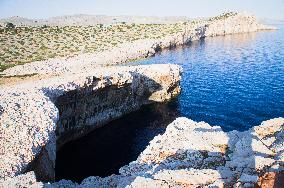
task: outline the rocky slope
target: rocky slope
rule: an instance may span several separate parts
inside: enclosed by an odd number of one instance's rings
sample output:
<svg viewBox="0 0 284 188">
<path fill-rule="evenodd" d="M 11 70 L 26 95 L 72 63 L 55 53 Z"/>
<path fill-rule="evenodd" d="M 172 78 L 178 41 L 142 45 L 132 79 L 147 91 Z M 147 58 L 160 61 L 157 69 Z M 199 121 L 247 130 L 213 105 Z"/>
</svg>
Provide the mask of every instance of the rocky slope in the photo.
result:
<svg viewBox="0 0 284 188">
<path fill-rule="evenodd" d="M 176 65 L 168 65 L 157 65 L 126 67 L 118 67 L 102 68 L 98 70 L 90 70 L 82 74 L 78 74 L 66 75 L 61 77 L 23 84 L 18 85 L 11 87 L 2 87 L 0 91 L 0 149 L 0 180 L 20 174 L 28 170 L 34 170 L 39 178 L 46 180 L 53 180 L 56 148 L 56 140 L 60 145 L 70 140 L 77 138 L 106 123 L 132 111 L 139 109 L 142 105 L 154 102 L 160 102 L 168 100 L 180 92 L 179 84 L 181 72 L 181 68 Z"/>
<path fill-rule="evenodd" d="M 246 187 L 265 186 L 265 177 L 269 174 L 277 174 L 272 178 L 270 178 L 271 187 L 280 187 L 284 185 L 284 180 L 274 181 L 284 170 L 284 118 L 278 118 L 263 122 L 260 126 L 256 126 L 245 132 L 232 131 L 227 133 L 217 126 L 211 126 L 204 122 L 195 122 L 186 118 L 178 118 L 168 126 L 164 134 L 156 136 L 136 160 L 121 168 L 119 175 L 113 175 L 105 178 L 95 177 L 88 177 L 79 184 L 66 180 L 50 184 L 44 184 L 45 187 L 51 188 L 64 187 L 151 187 Z M 42 187 L 43 183 L 36 181 L 32 172 L 25 174 L 2 183 L 3 186 L 10 185 L 32 185 L 35 187 Z M 25 178 L 32 180 L 28 183 Z"/>
<path fill-rule="evenodd" d="M 185 24 L 182 32 L 158 39 L 145 39 L 121 44 L 110 50 L 89 54 L 85 54 L 70 58 L 59 58 L 35 62 L 7 69 L 4 73 L 8 75 L 22 75 L 35 73 L 44 74 L 65 74 L 58 77 L 32 82 L 28 82 L 10 87 L 1 85 L 0 96 L 0 183 L 0 187 L 42 186 L 57 187 L 79 187 L 75 183 L 65 180 L 52 184 L 44 184 L 36 181 L 35 176 L 45 180 L 52 180 L 54 176 L 54 166 L 56 147 L 56 140 L 63 144 L 70 139 L 74 139 L 97 127 L 151 102 L 158 102 L 170 99 L 180 91 L 179 85 L 181 68 L 175 65 L 158 65 L 131 67 L 116 67 L 102 68 L 101 65 L 123 63 L 133 59 L 149 57 L 164 48 L 180 45 L 205 37 L 220 35 L 258 31 L 264 29 L 274 29 L 259 24 L 253 16 L 246 14 L 227 14 L 194 24 Z M 256 183 L 265 172 L 281 171 L 283 167 L 283 119 L 274 119 L 245 132 L 234 132 L 225 133 L 218 127 L 212 127 L 203 122 L 199 123 L 183 118 L 179 118 L 168 127 L 166 133 L 155 138 L 137 160 L 122 168 L 119 175 L 114 175 L 106 178 L 92 177 L 87 178 L 81 183 L 80 187 L 100 187 L 104 186 L 119 187 L 133 187 L 206 186 L 210 187 L 228 185 L 232 185 L 249 187 Z M 26 174 L 28 170 L 35 171 Z M 115 101 L 114 96 L 120 99 Z"/>
<path fill-rule="evenodd" d="M 120 64 L 131 60 L 143 58 L 151 56 L 161 49 L 184 44 L 194 40 L 199 40 L 200 38 L 221 35 L 240 33 L 251 32 L 267 29 L 275 29 L 275 28 L 263 25 L 257 22 L 255 17 L 246 13 L 229 13 L 216 17 L 209 19 L 211 20 L 188 23 L 177 26 L 182 28 L 182 32 L 176 32 L 160 38 L 153 38 L 136 40 L 132 42 L 124 41 L 116 46 L 104 51 L 84 54 L 69 58 L 56 58 L 44 61 L 38 61 L 18 66 L 5 70 L 3 73 L 8 76 L 15 75 L 21 75 L 37 73 L 42 74 L 59 74 L 69 72 L 75 72 L 79 70 L 84 71 L 96 66 Z"/>
</svg>

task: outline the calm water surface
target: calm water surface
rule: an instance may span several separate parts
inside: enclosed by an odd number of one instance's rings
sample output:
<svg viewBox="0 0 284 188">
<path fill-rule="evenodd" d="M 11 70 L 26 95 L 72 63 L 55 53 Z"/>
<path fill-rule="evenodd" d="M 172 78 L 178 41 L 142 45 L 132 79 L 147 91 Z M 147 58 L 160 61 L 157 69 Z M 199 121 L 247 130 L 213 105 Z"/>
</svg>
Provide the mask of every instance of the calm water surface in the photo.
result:
<svg viewBox="0 0 284 188">
<path fill-rule="evenodd" d="M 145 60 L 129 63 L 133 65 L 143 64 L 172 63 L 182 65 L 183 71 L 181 84 L 182 90 L 181 95 L 170 103 L 147 106 L 143 108 L 92 132 L 87 136 L 67 144 L 57 153 L 56 170 L 56 180 L 64 178 L 79 182 L 89 176 L 107 176 L 118 172 L 119 168 L 136 159 L 154 136 L 165 131 L 166 126 L 177 117 L 184 116 L 197 121 L 205 121 L 212 125 L 220 125 L 224 131 L 237 130 L 246 130 L 255 125 L 259 125 L 262 121 L 277 117 L 284 116 L 284 27 L 280 25 L 280 30 L 276 31 L 235 35 L 222 37 L 208 38 L 201 41 L 197 41 L 181 48 L 164 51 L 154 57 Z"/>
<path fill-rule="evenodd" d="M 262 121 L 277 117 L 284 116 L 284 25 L 277 25 L 281 29 L 277 31 L 263 32 L 226 36 L 211 38 L 207 38 L 201 41 L 193 42 L 186 47 L 165 51 L 158 55 L 152 58 L 132 63 L 133 64 L 149 64 L 172 63 L 181 65 L 184 69 L 181 82 L 182 92 L 176 102 L 177 109 L 180 115 L 187 117 L 196 121 L 205 121 L 212 125 L 220 125 L 225 131 L 234 130 L 245 130 L 255 125 L 259 125 Z"/>
</svg>

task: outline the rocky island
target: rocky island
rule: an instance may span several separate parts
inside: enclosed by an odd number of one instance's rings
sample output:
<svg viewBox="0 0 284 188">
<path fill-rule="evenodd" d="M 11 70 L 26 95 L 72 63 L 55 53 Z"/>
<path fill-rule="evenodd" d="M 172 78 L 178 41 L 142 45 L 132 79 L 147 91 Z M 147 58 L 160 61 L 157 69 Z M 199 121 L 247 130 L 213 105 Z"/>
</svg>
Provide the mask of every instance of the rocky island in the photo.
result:
<svg viewBox="0 0 284 188">
<path fill-rule="evenodd" d="M 16 64 L 18 56 L 12 55 L 1 56 L 2 82 L 0 93 L 0 187 L 184 187 L 247 187 L 262 186 L 268 184 L 277 184 L 283 176 L 283 138 L 284 118 L 269 120 L 244 132 L 232 131 L 225 134 L 219 126 L 211 126 L 204 122 L 195 122 L 186 118 L 178 118 L 168 126 L 165 133 L 154 138 L 136 160 L 121 168 L 119 174 L 104 178 L 96 177 L 88 177 L 79 184 L 68 180 L 54 182 L 54 169 L 57 149 L 67 142 L 78 138 L 97 128 L 105 125 L 109 122 L 150 103 L 167 101 L 179 94 L 182 69 L 176 65 L 113 66 L 135 60 L 152 56 L 157 52 L 165 48 L 170 48 L 207 37 L 258 31 L 275 28 L 259 24 L 255 17 L 246 13 L 227 13 L 210 19 L 171 24 L 149 25 L 116 25 L 114 30 L 123 30 L 118 34 L 113 30 L 111 41 L 105 41 L 103 35 L 95 44 L 86 43 L 87 47 L 82 48 L 75 45 L 73 53 L 59 45 L 42 48 L 42 52 L 37 50 L 37 45 L 30 49 L 43 54 L 54 54 L 50 56 L 33 57 L 37 53 L 24 54 L 20 63 Z M 7 29 L 1 30 L 1 34 L 20 36 L 46 30 L 54 30 L 69 33 L 75 28 L 52 26 L 39 26 L 27 30 L 25 27 L 19 27 L 15 30 Z M 113 27 L 95 26 L 99 31 L 110 32 Z M 17 79 L 12 85 L 6 82 L 11 79 Z M 13 43 L 20 43 L 17 37 L 13 37 Z M 138 27 L 140 29 L 139 38 L 135 35 Z M 25 77 L 25 81 L 17 81 L 19 77 Z M 80 28 L 76 29 L 86 32 L 88 28 Z M 55 41 L 60 41 L 62 36 L 58 36 Z M 7 53 L 4 48 L 1 53 Z"/>
</svg>

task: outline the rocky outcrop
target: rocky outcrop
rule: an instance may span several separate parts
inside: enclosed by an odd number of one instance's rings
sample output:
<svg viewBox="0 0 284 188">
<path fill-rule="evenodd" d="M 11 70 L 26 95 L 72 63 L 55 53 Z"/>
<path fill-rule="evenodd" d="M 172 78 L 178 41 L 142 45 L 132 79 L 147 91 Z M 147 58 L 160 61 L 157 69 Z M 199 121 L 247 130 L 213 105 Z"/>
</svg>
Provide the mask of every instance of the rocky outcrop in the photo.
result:
<svg viewBox="0 0 284 188">
<path fill-rule="evenodd" d="M 37 181 L 34 172 L 27 172 L 27 173 L 19 175 L 13 178 L 8 178 L 3 182 L 0 181 L 0 187 L 3 188 L 36 188 L 40 188 L 44 187 L 44 183 L 40 182 Z"/>
<path fill-rule="evenodd" d="M 55 74 L 70 72 L 78 72 L 79 69 L 82 72 L 86 71 L 92 68 L 104 65 L 113 65 L 127 62 L 131 60 L 145 58 L 153 55 L 158 51 L 164 48 L 169 48 L 188 43 L 195 40 L 199 40 L 200 38 L 239 33 L 254 32 L 267 29 L 275 29 L 275 28 L 263 25 L 257 22 L 255 17 L 246 13 L 233 13 L 213 18 L 207 21 L 185 24 L 182 32 L 166 36 L 160 39 L 145 39 L 139 40 L 129 43 L 123 43 L 110 50 L 89 54 L 84 54 L 71 58 L 57 58 L 44 61 L 39 61 L 17 66 L 6 70 L 3 73 L 7 75 L 22 75 L 35 73 L 44 74 L 50 73 Z"/>
<path fill-rule="evenodd" d="M 253 186 L 280 187 L 283 183 L 284 159 L 284 118 L 278 118 L 263 122 L 260 126 L 256 126 L 247 131 L 243 132 L 234 131 L 228 132 L 223 132 L 221 128 L 217 126 L 211 126 L 204 122 L 195 122 L 186 118 L 178 118 L 168 126 L 164 134 L 156 136 L 136 160 L 121 168 L 119 175 L 113 175 L 105 178 L 95 177 L 88 177 L 79 184 L 66 180 L 62 180 L 58 182 L 43 185 L 48 188 L 67 187 L 155 187 L 255 187 Z M 19 185 L 23 180 L 16 176 L 15 180 Z M 40 183 L 31 181 L 35 185 Z M 25 176 L 30 177 L 31 173 Z M 3 185 L 8 185 L 5 181 Z"/>
<path fill-rule="evenodd" d="M 276 29 L 275 27 L 269 26 L 264 25 L 259 23 L 255 17 L 248 13 L 243 12 L 245 13 L 227 13 L 210 19 L 210 21 L 208 24 L 204 25 L 200 31 L 200 33 L 202 33 L 204 37 L 208 37 L 224 35 L 231 34 L 243 33 L 254 32 L 261 30 L 265 30 Z"/>
<path fill-rule="evenodd" d="M 57 123 L 57 142 L 59 147 L 70 140 L 75 139 L 82 135 L 111 121 L 126 114 L 139 109 L 143 105 L 155 102 L 162 102 L 168 100 L 177 95 L 180 91 L 179 80 L 180 82 L 180 69 L 176 66 L 166 65 L 164 66 L 149 66 L 152 68 L 146 69 L 139 69 L 132 71 L 134 69 L 129 67 L 128 74 L 115 73 L 115 74 L 107 76 L 103 75 L 98 77 L 93 77 L 92 84 L 84 86 L 82 89 L 70 91 L 65 94 L 58 97 L 55 103 L 59 111 L 59 119 Z M 162 70 L 158 70 L 159 67 Z"/>
<path fill-rule="evenodd" d="M 284 118 L 279 118 L 263 122 L 261 125 L 244 132 L 233 131 L 226 133 L 218 126 L 212 126 L 203 122 L 198 123 L 185 118 L 179 118 L 168 126 L 166 132 L 162 135 L 157 136 L 151 141 L 149 145 L 141 154 L 136 161 L 134 161 L 120 169 L 120 175 L 114 175 L 106 178 L 92 177 L 87 178 L 81 183 L 81 187 L 103 187 L 109 185 L 112 187 L 124 187 L 127 185 L 130 187 L 176 187 L 174 186 L 189 187 L 254 187 L 261 175 L 267 172 L 280 172 L 284 170 L 284 146 Z M 77 185 L 69 181 L 63 180 L 63 181 L 49 185 L 49 187 L 58 187 L 65 184 Z"/>
<path fill-rule="evenodd" d="M 22 84 L 11 87 L 2 87 L 0 91 L 0 107 L 1 111 L 0 118 L 0 134 L 1 132 L 0 143 L 1 152 L 0 159 L 0 181 L 23 173 L 29 170 L 34 170 L 38 178 L 45 180 L 52 180 L 54 177 L 54 165 L 56 156 L 56 139 L 61 144 L 83 135 L 92 130 L 105 124 L 110 121 L 120 117 L 125 114 L 138 109 L 143 105 L 148 103 L 165 101 L 177 95 L 180 91 L 179 81 L 180 81 L 181 68 L 176 65 L 168 65 L 151 65 L 147 66 L 119 67 L 102 68 L 98 70 L 91 70 L 82 74 L 67 75 L 55 78 L 29 83 Z"/>
<path fill-rule="evenodd" d="M 47 73 L 58 74 L 63 73 L 67 75 L 34 82 L 28 82 L 10 87 L 2 86 L 0 92 L 0 187 L 12 187 L 29 186 L 39 187 L 43 184 L 35 181 L 35 177 L 46 180 L 52 180 L 54 176 L 54 164 L 56 156 L 56 141 L 62 144 L 70 139 L 75 139 L 98 127 L 131 111 L 136 110 L 143 104 L 165 101 L 179 93 L 180 67 L 173 65 L 159 65 L 128 67 L 113 67 L 96 69 L 97 66 L 122 63 L 130 60 L 151 56 L 161 49 L 183 44 L 205 37 L 228 34 L 250 32 L 271 28 L 257 23 L 255 18 L 246 14 L 234 14 L 222 17 L 196 24 L 185 25 L 184 32 L 160 39 L 140 40 L 133 43 L 123 44 L 112 50 L 94 54 L 87 54 L 67 59 L 53 59 L 48 61 L 36 62 L 8 69 L 4 73 L 8 75 L 18 75 L 36 73 L 43 74 Z M 127 186 L 132 187 L 205 186 L 210 187 L 227 186 L 248 187 L 253 185 L 258 181 L 264 183 L 258 177 L 265 177 L 265 173 L 283 171 L 283 119 L 275 119 L 264 123 L 245 132 L 234 131 L 227 133 L 223 132 L 220 127 L 213 127 L 203 122 L 197 123 L 185 118 L 180 118 L 168 126 L 166 133 L 155 138 L 137 160 L 120 169 L 120 174 L 104 178 L 96 177 L 88 177 L 81 183 L 80 187 L 123 187 Z M 77 184 L 67 180 L 63 180 L 53 184 L 44 184 L 49 187 L 77 187 Z M 35 172 L 23 174 L 30 170 Z"/>
</svg>

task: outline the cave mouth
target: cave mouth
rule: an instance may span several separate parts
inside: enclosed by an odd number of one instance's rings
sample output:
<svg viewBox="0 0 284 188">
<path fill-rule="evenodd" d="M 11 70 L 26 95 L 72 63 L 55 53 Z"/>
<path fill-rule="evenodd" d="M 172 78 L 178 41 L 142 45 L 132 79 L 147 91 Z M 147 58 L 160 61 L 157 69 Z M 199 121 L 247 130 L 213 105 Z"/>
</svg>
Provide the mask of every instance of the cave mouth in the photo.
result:
<svg viewBox="0 0 284 188">
<path fill-rule="evenodd" d="M 96 129 L 82 137 L 64 144 L 57 152 L 55 174 L 56 181 L 63 179 L 67 179 L 79 183 L 84 179 L 90 176 L 96 176 L 105 177 L 114 174 L 118 174 L 119 168 L 130 163 L 132 161 L 136 160 L 140 153 L 146 148 L 149 143 L 155 136 L 164 132 L 168 124 L 169 124 L 178 116 L 177 105 L 177 99 L 175 99 L 170 102 L 164 103 L 156 103 L 143 106 L 138 111 L 132 112 L 99 128 Z"/>
</svg>

